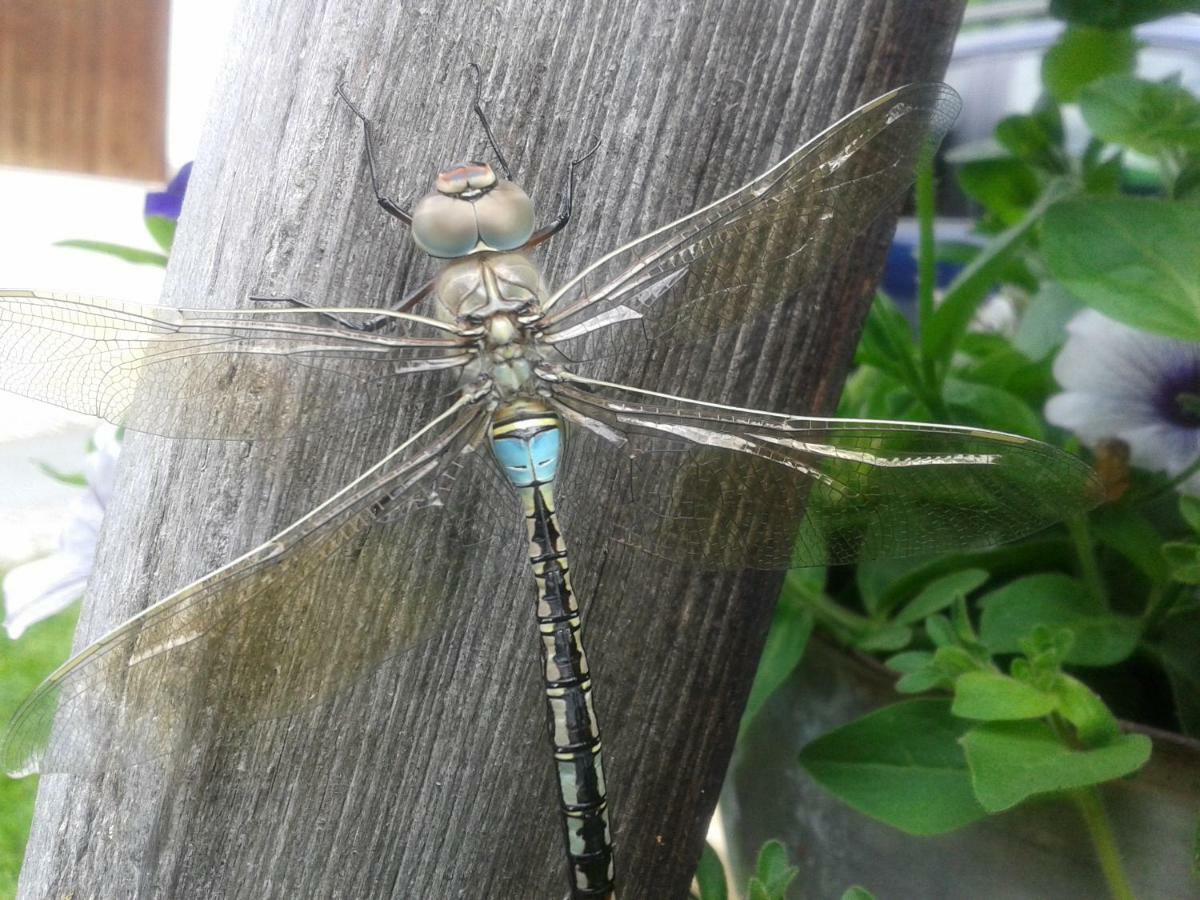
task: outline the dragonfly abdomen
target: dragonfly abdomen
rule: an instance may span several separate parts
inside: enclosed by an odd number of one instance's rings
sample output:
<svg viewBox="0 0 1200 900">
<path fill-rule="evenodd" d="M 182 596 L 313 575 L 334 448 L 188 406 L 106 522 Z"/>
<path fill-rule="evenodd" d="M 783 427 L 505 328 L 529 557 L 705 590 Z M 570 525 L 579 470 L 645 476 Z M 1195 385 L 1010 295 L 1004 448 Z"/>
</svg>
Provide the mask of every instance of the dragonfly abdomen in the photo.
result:
<svg viewBox="0 0 1200 900">
<path fill-rule="evenodd" d="M 549 730 L 556 763 L 565 840 L 571 869 L 572 897 L 601 898 L 613 896 L 613 856 L 609 830 L 599 731 L 591 697 L 592 681 L 583 647 L 579 609 L 572 588 L 565 544 L 555 515 L 554 486 L 561 454 L 562 423 L 557 414 L 540 401 L 523 401 L 498 407 L 492 426 L 492 450 L 521 499 L 529 537 L 529 561 L 537 587 L 537 619 L 542 645 L 544 687 L 547 700 Z"/>
</svg>

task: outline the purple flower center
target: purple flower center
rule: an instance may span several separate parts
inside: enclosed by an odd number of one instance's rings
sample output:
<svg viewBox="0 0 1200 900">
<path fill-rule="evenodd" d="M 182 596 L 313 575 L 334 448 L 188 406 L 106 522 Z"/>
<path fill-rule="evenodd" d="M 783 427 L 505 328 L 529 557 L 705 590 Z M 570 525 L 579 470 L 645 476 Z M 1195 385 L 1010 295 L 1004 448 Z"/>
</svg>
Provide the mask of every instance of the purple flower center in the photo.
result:
<svg viewBox="0 0 1200 900">
<path fill-rule="evenodd" d="M 1200 360 L 1189 362 L 1166 373 L 1160 382 L 1155 400 L 1155 406 L 1163 417 L 1174 425 L 1190 428 L 1200 428 Z"/>
</svg>

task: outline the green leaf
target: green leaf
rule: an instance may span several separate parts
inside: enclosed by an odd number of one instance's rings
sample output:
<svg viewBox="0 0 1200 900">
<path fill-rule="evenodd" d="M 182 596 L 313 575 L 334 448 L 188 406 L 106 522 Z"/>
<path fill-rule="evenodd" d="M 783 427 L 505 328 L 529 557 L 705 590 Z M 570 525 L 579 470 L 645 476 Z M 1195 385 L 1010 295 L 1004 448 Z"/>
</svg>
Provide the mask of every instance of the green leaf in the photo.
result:
<svg viewBox="0 0 1200 900">
<path fill-rule="evenodd" d="M 1162 544 L 1162 552 L 1172 580 L 1189 585 L 1200 584 L 1200 544 L 1189 542 L 1179 541 Z"/>
<path fill-rule="evenodd" d="M 903 675 L 894 686 L 899 693 L 920 693 L 949 683 L 938 666 L 934 665 L 934 654 L 927 651 L 906 651 L 893 656 L 886 661 L 886 666 Z"/>
<path fill-rule="evenodd" d="M 1200 101 L 1177 83 L 1147 81 L 1128 76 L 1112 76 L 1096 82 L 1083 89 L 1080 95 L 1080 109 L 1089 127 L 1096 136 L 1106 141 L 1127 147 L 1149 156 L 1181 149 L 1200 150 Z"/>
<path fill-rule="evenodd" d="M 1060 111 L 1054 103 L 1042 103 L 1033 113 L 1026 115 L 1011 115 L 1001 120 L 996 126 L 995 133 L 996 140 L 1015 157 L 1041 169 L 1057 174 L 1066 173 L 1068 166 L 1062 148 L 1064 134 Z"/>
<path fill-rule="evenodd" d="M 865 889 L 859 886 L 852 886 L 843 893 L 841 900 L 875 900 L 875 896 Z"/>
<path fill-rule="evenodd" d="M 728 896 L 727 880 L 722 863 L 711 845 L 706 843 L 696 874 L 696 880 L 699 890 L 699 900 L 727 900 Z"/>
<path fill-rule="evenodd" d="M 1014 348 L 1032 360 L 1043 360 L 1055 352 L 1065 341 L 1065 328 L 1068 321 L 1078 313 L 1082 305 L 1076 297 L 1055 281 L 1047 280 L 1042 283 L 1021 318 L 1013 342 Z"/>
<path fill-rule="evenodd" d="M 786 850 L 780 842 L 772 840 L 763 845 L 758 856 L 755 874 L 752 879 L 752 884 L 757 883 L 762 897 L 768 900 L 785 900 L 787 888 L 798 874 L 799 869 L 789 864 Z"/>
<path fill-rule="evenodd" d="M 1139 508 L 1129 505 L 1108 505 L 1094 512 L 1089 521 L 1089 527 L 1092 535 L 1101 544 L 1114 550 L 1136 566 L 1155 584 L 1164 584 L 1168 577 L 1168 569 L 1162 553 L 1162 536 Z"/>
<path fill-rule="evenodd" d="M 954 647 L 957 643 L 957 636 L 948 618 L 942 615 L 933 615 L 926 618 L 925 623 L 926 634 L 934 645 L 939 648 Z"/>
<path fill-rule="evenodd" d="M 1044 429 L 1040 415 L 1021 399 L 1008 391 L 990 384 L 968 381 L 951 376 L 945 380 L 943 393 L 945 402 L 952 412 L 955 421 L 1040 439 L 1044 437 Z"/>
<path fill-rule="evenodd" d="M 1193 531 L 1200 533 L 1200 498 L 1184 495 L 1179 498 L 1179 509 L 1181 515 Z"/>
<path fill-rule="evenodd" d="M 964 336 L 960 347 L 965 358 L 955 361 L 955 376 L 962 380 L 978 384 L 992 385 L 1014 395 L 1028 406 L 1040 410 L 1047 399 L 1059 389 L 1053 378 L 1051 360 L 1035 361 L 1014 347 L 1010 340 L 998 334 L 971 332 Z"/>
<path fill-rule="evenodd" d="M 1177 718 L 1184 733 L 1192 737 L 1200 737 L 1200 653 L 1196 652 L 1200 644 L 1200 610 L 1172 616 L 1169 625 L 1157 639 L 1152 648 L 1170 683 Z"/>
<path fill-rule="evenodd" d="M 992 239 L 979 255 L 959 274 L 947 289 L 941 302 L 921 336 L 925 355 L 944 367 L 948 364 L 982 301 L 986 298 L 1012 260 L 1023 249 L 1027 236 L 1040 221 L 1048 208 L 1071 190 L 1065 181 L 1054 181 L 1044 192 L 1036 204 L 1028 210 L 1022 220 Z"/>
<path fill-rule="evenodd" d="M 943 686 L 946 682 L 945 678 L 931 668 L 906 674 L 896 681 L 894 688 L 897 692 L 903 694 L 919 694 Z"/>
<path fill-rule="evenodd" d="M 1050 0 L 1050 15 L 1073 23 L 1113 29 L 1129 27 L 1173 14 L 1199 10 L 1200 6 L 1195 0 L 1098 0 Z"/>
<path fill-rule="evenodd" d="M 1039 193 L 1040 186 L 1034 171 L 1026 162 L 1010 157 L 1001 157 L 968 162 L 960 166 L 957 175 L 959 183 L 965 193 L 980 203 L 1006 227 L 1019 221 L 1025 210 L 1035 202 Z"/>
<path fill-rule="evenodd" d="M 1059 701 L 1056 697 L 1029 684 L 996 672 L 977 671 L 964 674 L 955 681 L 952 711 L 955 715 L 965 718 L 987 721 L 1017 720 L 1039 718 L 1047 715 L 1057 707 Z"/>
<path fill-rule="evenodd" d="M 1102 746 L 1117 738 L 1120 733 L 1118 721 L 1099 696 L 1079 680 L 1065 674 L 1060 674 L 1054 683 L 1054 691 L 1059 701 L 1059 713 L 1075 727 L 1078 738 L 1087 747 Z"/>
<path fill-rule="evenodd" d="M 742 718 L 741 729 L 744 730 L 753 719 L 766 701 L 790 675 L 802 658 L 813 627 L 813 618 L 810 612 L 797 604 L 782 598 L 777 605 Z"/>
<path fill-rule="evenodd" d="M 856 353 L 856 363 L 873 366 L 913 389 L 919 389 L 920 377 L 916 367 L 915 346 L 911 325 L 891 300 L 881 294 L 877 294 L 868 314 Z"/>
<path fill-rule="evenodd" d="M 144 220 L 147 228 L 152 237 L 164 252 L 169 252 L 172 247 L 177 227 L 177 220 L 161 216 L 146 216 Z"/>
<path fill-rule="evenodd" d="M 865 607 L 872 615 L 879 616 L 885 615 L 905 599 L 906 595 L 896 595 L 891 588 L 907 575 L 923 565 L 922 560 L 911 558 L 866 560 L 854 568 L 855 586 Z"/>
<path fill-rule="evenodd" d="M 1183 164 L 1174 182 L 1172 193 L 1173 199 L 1194 204 L 1200 203 L 1200 154 L 1195 154 Z"/>
<path fill-rule="evenodd" d="M 941 646 L 935 651 L 933 663 L 936 669 L 943 673 L 948 679 L 952 680 L 967 672 L 978 670 L 981 662 L 974 657 L 963 647 L 950 645 L 952 646 Z"/>
<path fill-rule="evenodd" d="M 1043 84 L 1058 103 L 1074 102 L 1084 86 L 1102 77 L 1131 71 L 1136 54 L 1137 44 L 1131 31 L 1105 29 L 1082 25 L 1069 27 L 1057 43 L 1047 51 L 1042 63 Z"/>
<path fill-rule="evenodd" d="M 800 762 L 814 779 L 853 808 L 911 835 L 933 835 L 953 830 L 981 818 L 985 812 L 974 798 L 963 754 L 957 743 L 969 724 L 951 715 L 948 701 L 941 699 L 914 699 L 886 707 L 827 734 L 808 744 L 800 754 Z"/>
<path fill-rule="evenodd" d="M 1097 608 L 1086 587 L 1076 579 L 1058 573 L 1044 573 L 1021 578 L 981 597 L 980 640 L 993 653 L 1015 653 L 1021 650 L 1021 641 L 1039 625 L 1052 629 L 1068 628 L 1076 637 L 1064 661 L 1070 664 L 1085 666 L 1108 666 L 1127 658 L 1136 647 L 1140 636 L 1140 626 L 1136 619 L 1110 614 Z"/>
<path fill-rule="evenodd" d="M 80 473 L 70 473 L 62 471 L 56 468 L 49 463 L 38 460 L 34 460 L 34 465 L 44 474 L 56 481 L 62 484 L 74 487 L 87 487 L 87 480 L 84 474 Z"/>
<path fill-rule="evenodd" d="M 1115 195 L 1121 192 L 1124 176 L 1124 154 L 1112 151 L 1112 146 L 1094 137 L 1088 143 L 1082 158 L 1082 179 L 1086 193 L 1094 195 Z M 1131 188 L 1139 177 L 1140 165 L 1130 169 Z"/>
<path fill-rule="evenodd" d="M 966 569 L 943 576 L 927 584 L 895 617 L 895 623 L 903 625 L 911 625 L 950 606 L 957 598 L 966 596 L 986 582 L 989 574 L 981 569 Z"/>
<path fill-rule="evenodd" d="M 932 662 L 933 654 L 927 651 L 905 651 L 891 657 L 885 661 L 885 665 L 894 671 L 904 674 L 909 674 L 917 671 L 927 666 Z"/>
<path fill-rule="evenodd" d="M 164 254 L 118 244 L 96 241 L 77 239 L 57 241 L 54 246 L 74 248 L 113 256 L 131 263 L 165 267 L 167 263 L 167 258 Z"/>
<path fill-rule="evenodd" d="M 873 632 L 867 634 L 854 643 L 857 648 L 868 652 L 895 651 L 903 648 L 908 645 L 912 637 L 912 632 L 910 628 L 899 625 L 887 625 Z"/>
<path fill-rule="evenodd" d="M 970 770 L 975 795 L 984 809 L 991 813 L 1002 812 L 1035 795 L 1075 789 L 1106 782 L 1129 774 L 1141 768 L 1150 757 L 1151 740 L 1143 735 L 1121 735 L 1107 745 L 1089 750 L 1075 750 L 1065 745 L 1042 721 L 989 722 L 974 727 L 961 738 Z"/>
<path fill-rule="evenodd" d="M 1134 327 L 1184 340 L 1200 341 L 1200 254 L 1197 250 L 1197 236 L 1200 232 L 1200 208 L 1186 204 L 1145 198 L 1115 197 L 1111 198 L 1082 198 L 1058 203 L 1046 213 L 1043 232 L 1043 252 L 1050 272 L 1083 302 L 1110 317 Z"/>
</svg>

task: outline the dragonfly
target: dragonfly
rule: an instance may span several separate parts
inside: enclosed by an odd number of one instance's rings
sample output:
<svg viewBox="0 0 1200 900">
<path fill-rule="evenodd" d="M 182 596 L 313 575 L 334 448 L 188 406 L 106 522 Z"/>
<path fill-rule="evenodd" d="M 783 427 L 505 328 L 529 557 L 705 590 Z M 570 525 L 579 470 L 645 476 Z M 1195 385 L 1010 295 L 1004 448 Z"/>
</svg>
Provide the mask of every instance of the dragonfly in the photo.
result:
<svg viewBox="0 0 1200 900">
<path fill-rule="evenodd" d="M 482 483 L 507 496 L 514 532 L 523 518 L 570 898 L 615 898 L 617 882 L 600 732 L 559 501 L 587 494 L 590 469 L 571 465 L 579 447 L 617 459 L 627 488 L 611 538 L 651 555 L 711 569 L 781 569 L 959 550 L 1017 539 L 1094 504 L 1100 493 L 1090 467 L 1064 451 L 1021 436 L 962 426 L 788 415 L 691 399 L 588 375 L 596 361 L 734 330 L 774 308 L 823 271 L 864 227 L 902 198 L 918 161 L 937 146 L 958 113 L 959 97 L 940 82 L 905 85 L 861 106 L 739 188 L 596 259 L 552 290 L 529 254 L 571 221 L 577 169 L 596 147 L 571 162 L 557 215 L 539 227 L 530 197 L 517 185 L 480 102 L 478 72 L 474 108 L 496 161 L 455 164 L 438 173 L 433 191 L 408 208 L 381 189 L 371 121 L 339 86 L 338 93 L 362 130 L 366 165 L 375 199 L 441 267 L 435 277 L 390 308 L 317 307 L 293 298 L 256 297 L 252 306 L 227 309 L 153 307 L 37 290 L 0 290 L 0 388 L 162 436 L 253 440 L 319 422 L 325 414 L 318 397 L 369 396 L 416 375 L 454 379 L 454 400 L 350 484 L 261 545 L 147 608 L 79 652 L 51 675 L 17 711 L 0 744 L 0 760 L 11 776 L 131 765 L 169 757 L 198 732 L 196 706 L 179 698 L 203 689 L 220 715 L 250 719 L 328 695 L 430 633 L 430 617 L 413 598 L 381 592 L 332 649 L 321 637 L 340 614 L 337 602 L 304 602 L 298 589 L 380 527 L 415 529 L 431 522 L 468 528 L 489 511 L 465 503 Z M 243 700 L 262 695 L 270 707 L 239 708 Z M 443 607 L 444 624 L 470 612 Z M 235 399 L 237 416 L 220 414 Z"/>
</svg>

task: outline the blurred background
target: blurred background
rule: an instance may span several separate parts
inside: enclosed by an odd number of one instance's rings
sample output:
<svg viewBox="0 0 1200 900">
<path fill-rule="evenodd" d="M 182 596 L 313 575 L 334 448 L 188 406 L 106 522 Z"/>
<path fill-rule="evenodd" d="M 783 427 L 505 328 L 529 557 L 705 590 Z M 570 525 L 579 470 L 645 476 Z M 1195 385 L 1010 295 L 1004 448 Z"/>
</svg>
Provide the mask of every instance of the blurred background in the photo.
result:
<svg viewBox="0 0 1200 900">
<path fill-rule="evenodd" d="M 0 166 L 0 197 L 7 214 L 0 216 L 0 281 L 7 287 L 35 287 L 156 303 L 161 289 L 162 267 L 55 244 L 75 238 L 159 251 L 142 218 L 148 192 L 162 190 L 165 182 L 193 157 L 238 0 L 57 0 L 51 3 L 6 3 L 0 6 Z M 31 460 L 45 461 L 65 471 L 78 470 L 93 421 L 0 392 L 0 482 L 6 489 L 0 512 L 0 563 L 15 563 L 54 547 L 64 511 L 78 491 L 42 475 Z"/>
<path fill-rule="evenodd" d="M 0 3 L 0 204 L 0 286 L 44 288 L 155 304 L 186 179 L 240 0 L 54 0 Z M 16 705 L 69 651 L 75 601 L 83 589 L 119 446 L 119 437 L 84 418 L 0 392 L 0 572 L 11 572 L 4 582 L 5 630 L 0 632 L 0 720 L 5 720 Z M 997 208 L 964 191 L 949 173 L 956 167 L 1008 153 L 996 140 L 997 126 L 1007 117 L 1036 109 L 1045 89 L 1045 58 L 1061 41 L 1068 24 L 1042 0 L 972 0 L 945 79 L 963 95 L 964 110 L 942 151 L 934 231 L 939 249 L 936 283 L 946 289 L 996 235 Z M 1172 76 L 1193 94 L 1200 93 L 1200 16 L 1180 13 L 1134 25 L 1137 77 L 1157 81 Z M 0 898 L 13 895 L 36 785 L 0 779 Z M 883 281 L 883 291 L 909 320 L 916 318 L 918 224 L 911 214 L 900 219 Z M 1161 194 L 1158 161 L 1125 146 L 1122 152 L 1122 192 Z M 1092 136 L 1076 102 L 1061 103 L 1063 153 L 1074 158 L 1085 154 Z M 742 872 L 738 850 L 726 854 L 718 828 L 712 842 Z M 1045 356 L 1043 386 L 1053 384 Z M 1055 6 L 1082 8 L 1088 3 L 1072 0 Z M 953 851 L 958 858 L 977 850 L 965 846 Z M 896 857 L 915 856 L 905 844 Z"/>
</svg>

